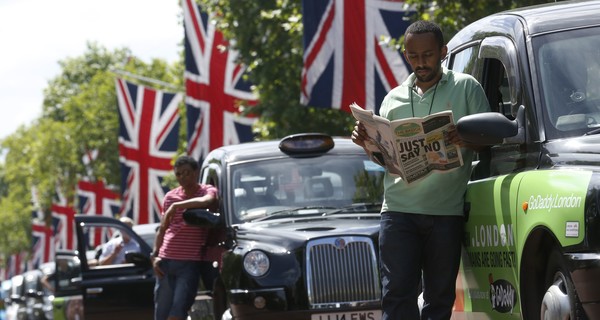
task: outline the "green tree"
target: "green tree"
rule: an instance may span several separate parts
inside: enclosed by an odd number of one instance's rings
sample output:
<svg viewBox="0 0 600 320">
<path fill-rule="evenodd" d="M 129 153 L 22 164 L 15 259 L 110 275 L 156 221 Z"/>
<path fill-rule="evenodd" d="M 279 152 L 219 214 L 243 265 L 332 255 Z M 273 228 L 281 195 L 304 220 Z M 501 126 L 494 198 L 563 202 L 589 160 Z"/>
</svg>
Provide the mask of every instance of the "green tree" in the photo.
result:
<svg viewBox="0 0 600 320">
<path fill-rule="evenodd" d="M 0 229 L 12 231 L 0 239 L 0 252 L 7 254 L 28 249 L 30 235 L 31 203 L 31 186 L 38 188 L 40 204 L 48 212 L 57 187 L 73 205 L 76 182 L 88 173 L 82 162 L 83 153 L 93 150 L 98 150 L 98 158 L 90 165 L 93 177 L 105 179 L 110 185 L 120 185 L 120 171 L 118 155 L 118 120 L 115 77 L 128 78 L 128 73 L 140 76 L 130 81 L 168 91 L 183 91 L 183 80 L 180 73 L 182 62 L 178 61 L 172 66 L 159 59 L 146 63 L 138 59 L 127 49 L 118 49 L 111 52 L 96 43 L 89 43 L 86 52 L 81 56 L 60 61 L 61 74 L 50 80 L 44 94 L 42 116 L 29 126 L 23 126 L 15 133 L 1 141 L 0 150 L 5 156 L 4 164 L 0 169 L 0 213 L 12 219 L 0 219 Z M 175 87 L 165 88 L 156 83 L 173 83 Z M 150 85 L 144 79 L 158 80 Z M 184 141 L 185 131 L 179 140 Z M 180 150 L 186 148 L 182 141 Z M 183 104 L 181 108 L 182 116 L 184 109 Z M 14 235 L 19 235 L 16 241 Z"/>
<path fill-rule="evenodd" d="M 35 145 L 31 144 L 33 140 L 33 133 L 21 127 L 14 133 L 2 141 L 2 147 L 8 151 L 5 155 L 5 164 L 2 169 L 2 187 L 5 191 L 0 198 L 0 230 L 4 230 L 0 233 L 0 252 L 5 254 L 6 256 L 28 249 L 30 236 L 29 230 L 31 221 L 31 189 L 29 188 L 33 175 L 33 171 L 31 165 L 34 154 Z"/>
</svg>

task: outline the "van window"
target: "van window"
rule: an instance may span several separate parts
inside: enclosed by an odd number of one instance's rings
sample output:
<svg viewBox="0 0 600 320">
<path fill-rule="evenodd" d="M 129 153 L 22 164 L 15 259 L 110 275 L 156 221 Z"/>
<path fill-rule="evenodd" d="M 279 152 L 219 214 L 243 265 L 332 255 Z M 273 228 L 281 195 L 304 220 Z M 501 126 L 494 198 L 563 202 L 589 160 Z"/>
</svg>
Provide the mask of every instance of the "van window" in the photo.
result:
<svg viewBox="0 0 600 320">
<path fill-rule="evenodd" d="M 478 46 L 471 46 L 454 53 L 452 57 L 451 65 L 449 68 L 457 72 L 466 73 L 478 78 L 479 75 L 477 74 L 479 69 L 477 65 L 477 58 Z"/>
</svg>

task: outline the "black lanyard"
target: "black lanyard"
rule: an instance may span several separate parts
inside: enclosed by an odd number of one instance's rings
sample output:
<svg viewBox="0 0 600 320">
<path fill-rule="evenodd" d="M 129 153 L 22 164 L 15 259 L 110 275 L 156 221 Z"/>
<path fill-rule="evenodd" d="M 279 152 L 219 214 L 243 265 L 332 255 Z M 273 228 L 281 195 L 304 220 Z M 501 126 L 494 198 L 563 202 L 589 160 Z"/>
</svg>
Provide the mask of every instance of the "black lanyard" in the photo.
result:
<svg viewBox="0 0 600 320">
<path fill-rule="evenodd" d="M 412 87 L 409 87 L 410 93 L 411 108 L 413 117 L 415 117 L 413 102 L 413 91 L 416 87 L 416 82 L 414 83 Z M 431 114 L 432 108 L 434 102 L 435 96 L 439 82 L 439 79 L 436 83 L 431 101 L 429 110 L 428 115 Z"/>
</svg>

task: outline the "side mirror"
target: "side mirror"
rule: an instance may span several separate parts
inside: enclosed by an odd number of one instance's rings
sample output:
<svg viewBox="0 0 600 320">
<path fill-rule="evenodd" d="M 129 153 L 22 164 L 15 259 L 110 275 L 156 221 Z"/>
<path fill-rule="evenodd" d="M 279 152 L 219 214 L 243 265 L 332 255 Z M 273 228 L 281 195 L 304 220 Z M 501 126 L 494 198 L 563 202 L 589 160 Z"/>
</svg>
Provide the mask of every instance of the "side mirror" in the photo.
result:
<svg viewBox="0 0 600 320">
<path fill-rule="evenodd" d="M 468 143 L 478 145 L 493 145 L 503 143 L 505 139 L 517 136 L 522 135 L 523 131 L 521 122 L 524 115 L 524 108 L 520 107 L 516 120 L 510 120 L 500 113 L 492 112 L 479 113 L 465 116 L 459 119 L 456 125 L 457 131 L 462 140 Z"/>
<path fill-rule="evenodd" d="M 195 209 L 186 209 L 183 214 L 183 218 L 186 223 L 192 225 L 201 227 L 212 228 L 219 227 L 223 225 L 223 221 L 221 215 L 218 213 L 214 213 L 208 210 L 204 209 Z"/>
<path fill-rule="evenodd" d="M 126 263 L 131 263 L 138 267 L 147 268 L 151 268 L 152 264 L 150 258 L 144 254 L 140 252 L 129 252 L 129 251 L 125 253 L 125 259 Z"/>
</svg>

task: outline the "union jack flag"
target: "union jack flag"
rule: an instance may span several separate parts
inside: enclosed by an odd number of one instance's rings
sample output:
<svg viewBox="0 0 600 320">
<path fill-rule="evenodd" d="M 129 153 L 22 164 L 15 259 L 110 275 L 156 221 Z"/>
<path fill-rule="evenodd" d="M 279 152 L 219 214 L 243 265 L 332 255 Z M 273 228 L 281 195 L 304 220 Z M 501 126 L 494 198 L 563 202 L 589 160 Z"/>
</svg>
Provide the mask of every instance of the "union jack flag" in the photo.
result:
<svg viewBox="0 0 600 320">
<path fill-rule="evenodd" d="M 252 92 L 250 83 L 244 81 L 243 76 L 246 68 L 236 63 L 238 52 L 228 49 L 228 44 L 220 31 L 216 30 L 215 25 L 209 22 L 210 17 L 192 0 L 185 0 L 183 5 L 185 34 L 185 58 L 186 104 L 188 128 L 188 154 L 197 159 L 203 159 L 207 152 L 220 146 L 250 141 L 254 138 L 250 127 L 257 119 L 248 117 L 242 117 L 236 114 L 236 104 L 242 100 L 246 100 L 249 105 L 255 104 L 257 98 Z"/>
<path fill-rule="evenodd" d="M 78 208 L 80 213 L 90 215 L 98 215 L 111 217 L 115 217 L 119 212 L 121 204 L 119 194 L 107 187 L 103 180 L 91 181 L 87 178 L 84 178 L 78 181 L 77 189 L 78 201 Z M 89 245 L 93 248 L 105 242 L 109 238 L 105 230 L 109 228 L 91 228 L 88 235 L 89 239 Z"/>
<path fill-rule="evenodd" d="M 9 279 L 14 276 L 22 273 L 28 270 L 28 266 L 26 262 L 27 260 L 27 252 L 21 252 L 19 253 L 13 254 L 8 257 L 6 263 L 6 268 L 4 274 L 5 279 Z"/>
<path fill-rule="evenodd" d="M 171 161 L 176 156 L 180 123 L 180 116 L 177 108 L 182 98 L 182 94 L 164 92 L 133 84 L 121 79 L 116 79 L 116 86 L 120 124 L 119 137 L 119 146 L 121 170 L 121 177 L 122 203 L 120 215 L 130 217 L 138 224 L 146 224 L 160 221 L 158 216 L 162 210 L 162 200 L 166 191 L 162 186 L 163 177 L 171 173 L 173 167 Z"/>
<path fill-rule="evenodd" d="M 33 268 L 38 268 L 42 264 L 54 260 L 54 231 L 51 226 L 47 226 L 43 220 L 33 219 L 32 222 L 32 256 L 30 260 Z"/>
<path fill-rule="evenodd" d="M 51 213 L 53 222 L 55 246 L 56 249 L 75 250 L 77 243 L 76 235 L 74 230 L 75 226 L 74 217 L 76 213 L 75 209 L 70 205 L 68 203 L 67 199 L 61 194 L 63 193 L 57 191 L 57 195 L 58 201 L 53 201 L 51 208 Z"/>
<path fill-rule="evenodd" d="M 367 109 L 378 111 L 383 98 L 388 91 L 402 82 L 410 73 L 403 56 L 400 51 L 381 43 L 384 39 L 400 39 L 410 22 L 407 18 L 410 13 L 403 2 L 374 0 L 303 0 L 304 50 L 303 60 L 304 64 L 301 77 L 301 103 L 309 106 L 340 109 L 350 113 L 349 105 L 354 102 Z"/>
</svg>

